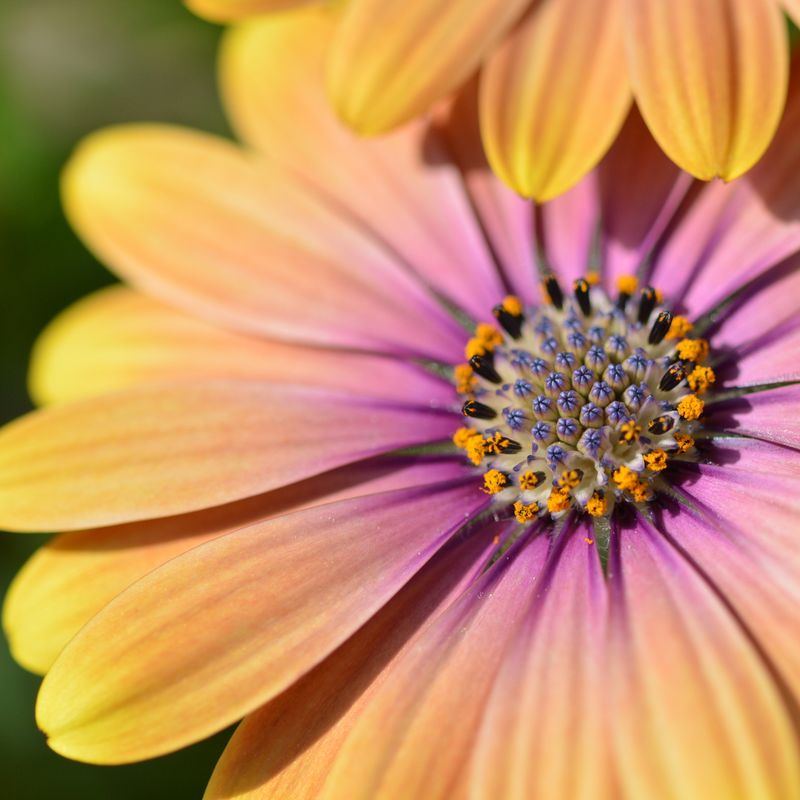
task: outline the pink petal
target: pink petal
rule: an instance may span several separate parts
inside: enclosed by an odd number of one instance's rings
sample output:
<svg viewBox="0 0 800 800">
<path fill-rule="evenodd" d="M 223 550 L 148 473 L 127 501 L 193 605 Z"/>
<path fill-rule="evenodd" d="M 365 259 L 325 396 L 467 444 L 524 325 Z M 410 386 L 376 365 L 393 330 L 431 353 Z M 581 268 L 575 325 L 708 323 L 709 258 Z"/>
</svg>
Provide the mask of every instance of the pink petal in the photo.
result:
<svg viewBox="0 0 800 800">
<path fill-rule="evenodd" d="M 442 112 L 440 127 L 449 147 L 451 156 L 462 172 L 464 182 L 488 241 L 513 291 L 527 303 L 537 303 L 541 300 L 534 254 L 533 204 L 519 196 L 498 179 L 491 170 L 484 154 L 477 117 L 477 82 L 472 80 Z"/>
<path fill-rule="evenodd" d="M 748 395 L 741 398 L 713 406 L 713 415 L 709 419 L 709 428 L 749 436 L 800 450 L 800 416 L 797 412 L 800 405 L 800 385 L 790 385 Z"/>
<path fill-rule="evenodd" d="M 384 457 L 343 467 L 272 492 L 214 508 L 172 517 L 62 534 L 41 547 L 15 577 L 7 594 L 3 611 L 3 626 L 16 661 L 31 671 L 44 674 L 67 643 L 87 622 L 118 594 L 149 572 L 198 545 L 239 528 L 302 508 L 387 490 L 426 485 L 433 481 L 463 476 L 464 468 L 459 460 L 399 458 Z"/>
<path fill-rule="evenodd" d="M 423 629 L 401 659 L 390 666 L 366 708 L 358 716 L 332 767 L 322 793 L 325 798 L 379 797 L 392 798 L 424 797 L 429 800 L 466 796 L 468 782 L 464 764 L 473 746 L 478 724 L 508 643 L 522 621 L 541 580 L 548 547 L 546 537 L 540 537 L 506 556 L 484 575 L 466 594 Z"/>
<path fill-rule="evenodd" d="M 417 123 L 390 135 L 368 141 L 344 127 L 332 109 L 323 84 L 323 65 L 332 38 L 333 20 L 327 9 L 312 8 L 296 12 L 266 16 L 230 32 L 222 52 L 222 87 L 232 122 L 243 139 L 282 164 L 340 214 L 340 224 L 358 227 L 363 237 L 390 254 L 397 262 L 474 315 L 482 316 L 502 297 L 503 289 L 464 191 L 459 173 L 450 160 L 440 136 L 425 123 Z M 375 269 L 370 258 L 360 266 Z"/>
<path fill-rule="evenodd" d="M 64 204 L 71 222 L 90 248 L 128 282 L 192 313 L 243 332 L 316 345 L 338 345 L 398 354 L 424 355 L 445 360 L 460 357 L 465 334 L 384 242 L 371 235 L 366 224 L 287 170 L 219 138 L 167 126 L 122 126 L 95 134 L 82 144 L 67 166 L 63 181 Z"/>
<path fill-rule="evenodd" d="M 486 501 L 473 483 L 453 482 L 350 499 L 301 511 L 236 531 L 206 543 L 156 569 L 109 604 L 66 647 L 43 682 L 37 707 L 37 720 L 54 750 L 69 757 L 100 763 L 120 763 L 139 760 L 177 749 L 217 731 L 276 696 L 327 656 L 372 617 Z"/>
<path fill-rule="evenodd" d="M 760 653 L 713 587 L 658 534 L 643 523 L 622 532 L 619 550 L 612 560 L 615 575 L 610 610 L 610 656 L 606 694 L 612 719 L 610 726 L 622 795 L 627 797 L 712 798 L 756 797 L 787 798 L 800 792 L 798 743 L 786 703 Z"/>
<path fill-rule="evenodd" d="M 383 681 L 392 664 L 404 658 L 414 646 L 414 635 L 426 620 L 445 610 L 478 575 L 489 553 L 495 549 L 492 540 L 493 534 L 508 531 L 506 522 L 478 528 L 465 539 L 458 537 L 433 558 L 381 611 L 332 655 L 285 692 L 246 718 L 237 730 L 220 759 L 206 793 L 206 800 L 245 796 L 267 797 L 316 798 L 344 739 Z"/>
<path fill-rule="evenodd" d="M 0 434 L 0 520 L 3 528 L 23 530 L 71 530 L 172 515 L 219 505 L 275 489 L 344 464 L 392 450 L 449 438 L 458 422 L 455 415 L 425 408 L 372 401 L 312 388 L 274 385 L 252 381 L 214 381 L 208 380 L 146 386 L 34 412 L 8 425 Z"/>
<path fill-rule="evenodd" d="M 539 591 L 496 676 L 479 734 L 470 777 L 476 796 L 488 798 L 591 798 L 597 800 L 614 798 L 607 741 L 609 734 L 603 699 L 608 678 L 602 667 L 605 657 L 606 589 L 595 547 L 586 543 L 590 528 L 574 531 L 552 571 L 545 576 Z"/>
</svg>

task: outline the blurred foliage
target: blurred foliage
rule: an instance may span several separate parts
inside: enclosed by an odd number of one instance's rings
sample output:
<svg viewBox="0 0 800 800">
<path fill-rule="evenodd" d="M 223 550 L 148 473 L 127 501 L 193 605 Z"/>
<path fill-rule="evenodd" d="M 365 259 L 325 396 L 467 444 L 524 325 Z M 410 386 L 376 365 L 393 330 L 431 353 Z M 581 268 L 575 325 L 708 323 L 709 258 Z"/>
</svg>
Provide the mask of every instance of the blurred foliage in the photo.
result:
<svg viewBox="0 0 800 800">
<path fill-rule="evenodd" d="M 58 189 L 59 171 L 74 145 L 85 134 L 103 125 L 140 120 L 170 121 L 223 133 L 226 129 L 216 92 L 214 71 L 219 30 L 192 17 L 177 0 L 0 0 L 0 383 L 0 422 L 10 419 L 31 408 L 25 387 L 26 362 L 36 334 L 60 310 L 86 293 L 113 280 L 109 273 L 89 255 L 67 226 L 60 209 Z M 11 800 L 167 798 L 199 798 L 227 736 L 222 735 L 181 753 L 141 765 L 103 768 L 73 763 L 51 753 L 34 724 L 33 711 L 39 679 L 14 665 L 3 642 L 0 654 L 0 796 Z M 45 537 L 4 534 L 0 536 L 0 590 L 2 594 L 14 574 Z"/>
</svg>

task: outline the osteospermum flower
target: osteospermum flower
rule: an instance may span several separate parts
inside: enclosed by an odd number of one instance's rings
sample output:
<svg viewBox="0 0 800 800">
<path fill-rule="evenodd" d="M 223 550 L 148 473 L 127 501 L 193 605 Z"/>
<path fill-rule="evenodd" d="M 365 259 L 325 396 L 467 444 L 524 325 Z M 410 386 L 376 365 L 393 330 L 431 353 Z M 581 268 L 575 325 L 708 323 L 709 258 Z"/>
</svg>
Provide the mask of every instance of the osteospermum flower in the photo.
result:
<svg viewBox="0 0 800 800">
<path fill-rule="evenodd" d="M 680 167 L 704 181 L 719 176 L 728 181 L 746 172 L 761 156 L 774 135 L 784 107 L 788 70 L 788 38 L 783 9 L 800 20 L 800 0 L 413 0 L 349 0 L 318 3 L 337 15 L 337 29 L 328 50 L 327 77 L 329 97 L 343 120 L 364 135 L 385 132 L 427 110 L 479 70 L 481 131 L 485 150 L 496 173 L 518 193 L 542 201 L 563 193 L 595 166 L 620 131 L 633 98 L 662 150 Z M 185 0 L 191 9 L 220 22 L 309 4 L 310 0 Z M 265 76 L 282 65 L 274 53 L 267 50 L 253 67 Z"/>
<path fill-rule="evenodd" d="M 90 137 L 68 166 L 63 187 L 68 215 L 87 244 L 129 283 L 86 298 L 46 330 L 34 356 L 31 386 L 42 408 L 0 432 L 0 524 L 15 530 L 67 530 L 32 557 L 11 588 L 3 619 L 16 659 L 45 676 L 37 707 L 38 722 L 59 754 L 96 763 L 126 763 L 180 748 L 244 718 L 211 778 L 207 797 L 790 798 L 800 793 L 800 742 L 792 719 L 800 684 L 797 523 L 800 436 L 797 297 L 800 284 L 799 84 L 794 84 L 783 128 L 762 163 L 735 185 L 698 185 L 664 159 L 634 115 L 601 166 L 565 197 L 535 209 L 498 183 L 482 160 L 471 94 L 434 124 L 419 123 L 373 143 L 359 143 L 335 124 L 324 98 L 320 71 L 328 23 L 312 10 L 265 20 L 231 33 L 221 69 L 230 116 L 248 149 L 202 134 L 158 126 L 123 127 Z M 284 60 L 281 75 L 256 68 L 267 51 Z"/>
</svg>

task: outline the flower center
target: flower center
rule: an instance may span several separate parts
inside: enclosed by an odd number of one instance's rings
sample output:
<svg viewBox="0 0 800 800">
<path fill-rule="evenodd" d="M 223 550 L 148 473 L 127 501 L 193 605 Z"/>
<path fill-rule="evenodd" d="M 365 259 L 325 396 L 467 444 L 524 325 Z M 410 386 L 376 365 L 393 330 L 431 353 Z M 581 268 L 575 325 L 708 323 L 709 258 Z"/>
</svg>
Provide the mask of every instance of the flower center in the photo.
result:
<svg viewBox="0 0 800 800">
<path fill-rule="evenodd" d="M 592 276 L 575 281 L 573 297 L 566 297 L 552 275 L 542 282 L 547 303 L 538 308 L 524 309 L 519 299 L 510 295 L 493 310 L 498 325 L 479 324 L 464 353 L 469 362 L 455 368 L 456 391 L 465 396 L 463 412 L 468 421 L 452 439 L 484 473 L 483 490 L 514 510 L 517 521 L 526 522 L 547 514 L 556 519 L 573 509 L 598 517 L 610 515 L 616 503 L 645 504 L 664 486 L 664 474 L 672 461 L 697 460 L 694 445 L 704 407 L 701 396 L 716 379 L 711 368 L 702 365 L 710 353 L 707 341 L 691 337 L 692 323 L 662 307 L 659 291 L 647 286 L 638 291 L 635 277 L 620 278 L 616 300 L 609 298 Z"/>
</svg>

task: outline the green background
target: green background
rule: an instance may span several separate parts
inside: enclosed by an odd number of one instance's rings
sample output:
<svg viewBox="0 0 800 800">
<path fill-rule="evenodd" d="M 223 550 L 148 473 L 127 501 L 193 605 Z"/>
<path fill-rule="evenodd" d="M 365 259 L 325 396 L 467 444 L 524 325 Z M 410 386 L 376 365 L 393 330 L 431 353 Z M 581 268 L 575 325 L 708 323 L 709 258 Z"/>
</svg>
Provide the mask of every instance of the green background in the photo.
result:
<svg viewBox="0 0 800 800">
<path fill-rule="evenodd" d="M 91 290 L 113 281 L 109 273 L 88 254 L 68 227 L 61 212 L 58 193 L 58 172 L 81 136 L 104 125 L 127 121 L 170 121 L 219 132 L 226 130 L 216 91 L 214 70 L 219 29 L 192 17 L 177 0 L 0 0 L 0 403 L 0 421 L 4 422 L 31 408 L 25 387 L 26 362 L 36 334 L 60 310 Z M 199 798 L 227 737 L 227 733 L 172 756 L 138 765 L 100 768 L 70 762 L 49 751 L 34 724 L 33 709 L 39 679 L 13 664 L 4 642 L 0 644 L 0 797 L 6 800 L 169 798 Z M 45 540 L 44 536 L 0 534 L 0 594 L 33 550 Z"/>
</svg>

